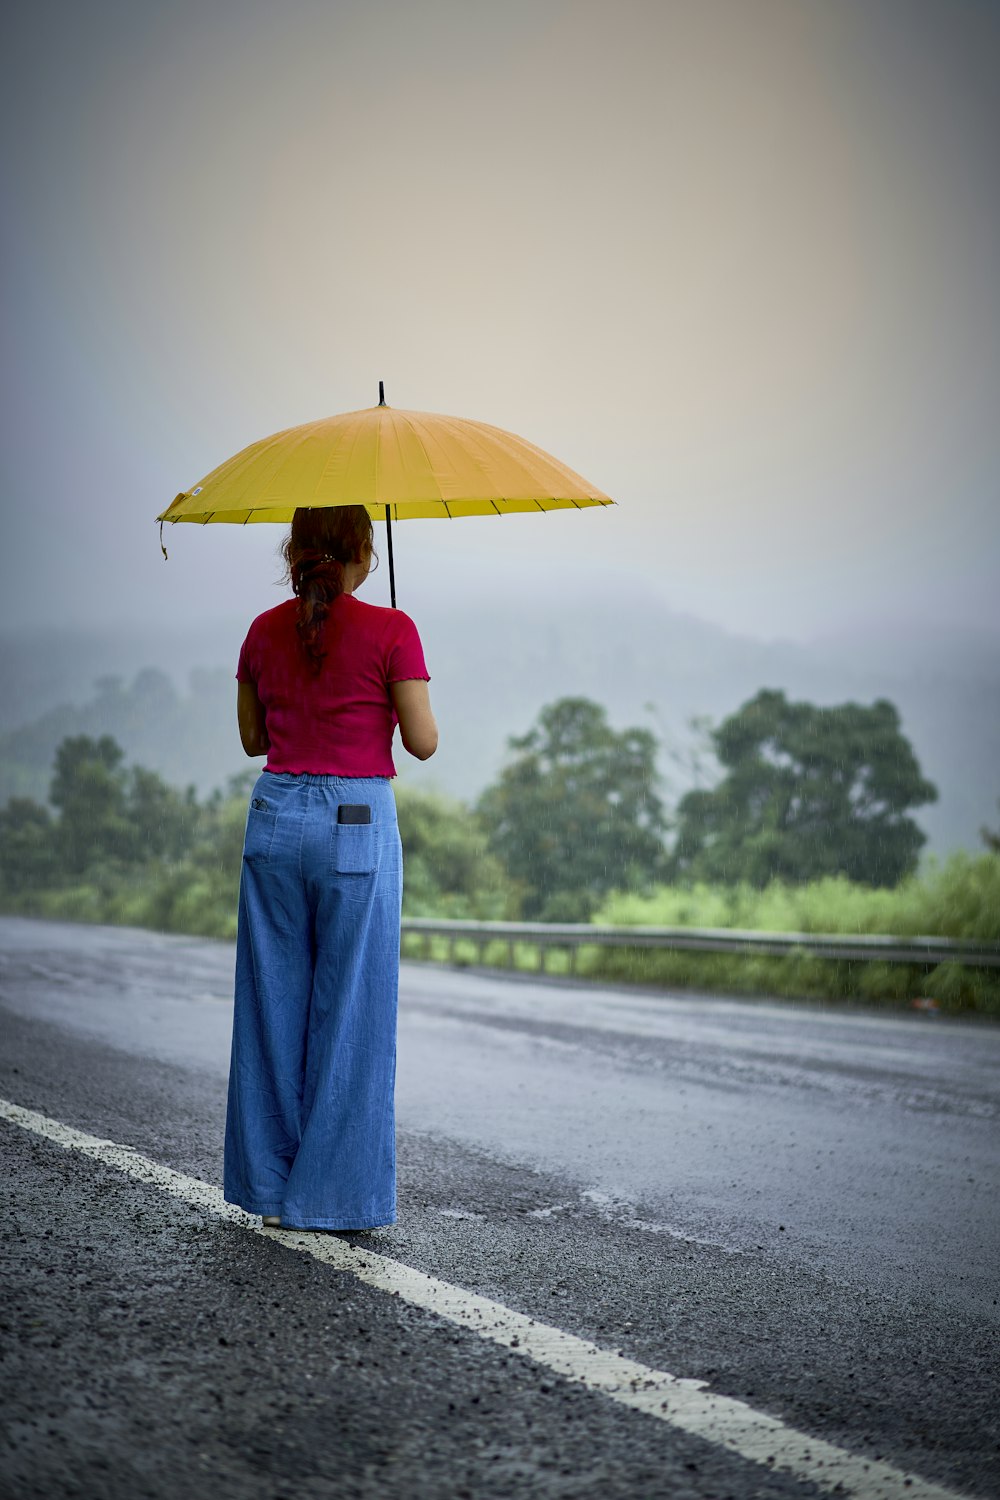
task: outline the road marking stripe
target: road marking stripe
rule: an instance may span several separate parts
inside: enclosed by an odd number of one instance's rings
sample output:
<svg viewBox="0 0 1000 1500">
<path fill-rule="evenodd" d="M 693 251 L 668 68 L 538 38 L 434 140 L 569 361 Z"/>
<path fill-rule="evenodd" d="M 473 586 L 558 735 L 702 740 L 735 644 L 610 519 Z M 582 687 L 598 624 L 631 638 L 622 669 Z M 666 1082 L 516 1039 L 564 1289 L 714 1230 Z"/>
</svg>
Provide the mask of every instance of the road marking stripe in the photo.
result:
<svg viewBox="0 0 1000 1500">
<path fill-rule="evenodd" d="M 681 1378 L 645 1365 L 512 1310 L 506 1306 L 329 1235 L 265 1229 L 256 1218 L 225 1202 L 219 1188 L 168 1168 L 123 1145 L 81 1132 L 43 1115 L 0 1099 L 0 1117 L 56 1144 L 100 1161 L 183 1201 L 350 1274 L 371 1287 L 386 1291 L 537 1363 L 564 1378 L 721 1447 L 745 1459 L 843 1495 L 857 1495 L 866 1500 L 960 1500 L 957 1493 L 908 1474 L 879 1459 L 866 1459 L 799 1431 L 739 1400 L 710 1392 L 705 1382 Z"/>
</svg>

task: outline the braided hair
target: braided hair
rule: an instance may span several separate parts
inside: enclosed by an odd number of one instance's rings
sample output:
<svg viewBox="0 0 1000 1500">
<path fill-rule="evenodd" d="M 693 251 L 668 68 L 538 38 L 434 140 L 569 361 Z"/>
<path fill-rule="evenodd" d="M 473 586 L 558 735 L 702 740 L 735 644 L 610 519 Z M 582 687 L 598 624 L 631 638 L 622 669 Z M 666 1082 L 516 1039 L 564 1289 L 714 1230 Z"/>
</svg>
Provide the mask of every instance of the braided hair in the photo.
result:
<svg viewBox="0 0 1000 1500">
<path fill-rule="evenodd" d="M 298 599 L 296 628 L 303 651 L 314 674 L 318 674 L 326 654 L 323 645 L 324 627 L 332 602 L 344 590 L 344 568 L 346 564 L 363 562 L 373 551 L 373 529 L 371 519 L 364 506 L 296 508 L 290 533 L 282 548 L 287 570 L 286 577 Z"/>
</svg>

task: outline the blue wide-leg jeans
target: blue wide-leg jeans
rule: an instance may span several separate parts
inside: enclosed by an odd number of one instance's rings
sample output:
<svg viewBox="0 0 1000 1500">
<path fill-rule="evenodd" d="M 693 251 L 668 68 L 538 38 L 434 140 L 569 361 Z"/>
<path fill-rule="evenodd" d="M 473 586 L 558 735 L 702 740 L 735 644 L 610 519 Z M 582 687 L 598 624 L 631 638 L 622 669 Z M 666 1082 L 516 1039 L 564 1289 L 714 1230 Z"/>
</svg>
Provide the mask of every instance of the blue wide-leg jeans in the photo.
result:
<svg viewBox="0 0 1000 1500">
<path fill-rule="evenodd" d="M 256 783 L 248 812 L 239 903 L 234 1019 L 225 1147 L 224 1198 L 257 1215 L 280 1215 L 284 1227 L 309 1229 L 368 1228 L 396 1221 L 394 1095 L 402 865 L 394 797 L 389 780 L 264 772 Z M 370 824 L 337 822 L 340 804 L 364 804 L 371 808 Z"/>
</svg>

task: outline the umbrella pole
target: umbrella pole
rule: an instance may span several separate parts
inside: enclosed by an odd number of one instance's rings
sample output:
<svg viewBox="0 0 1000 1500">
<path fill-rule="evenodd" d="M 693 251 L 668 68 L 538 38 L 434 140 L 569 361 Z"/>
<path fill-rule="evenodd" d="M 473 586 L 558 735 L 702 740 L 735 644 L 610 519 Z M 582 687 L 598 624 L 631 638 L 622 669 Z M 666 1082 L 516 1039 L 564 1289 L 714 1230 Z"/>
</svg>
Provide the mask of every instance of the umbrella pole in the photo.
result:
<svg viewBox="0 0 1000 1500">
<path fill-rule="evenodd" d="M 391 607 L 396 609 L 396 599 L 394 570 L 393 549 L 391 528 L 390 507 L 387 503 L 385 507 L 385 517 L 387 529 L 388 556 L 390 584 Z"/>
</svg>

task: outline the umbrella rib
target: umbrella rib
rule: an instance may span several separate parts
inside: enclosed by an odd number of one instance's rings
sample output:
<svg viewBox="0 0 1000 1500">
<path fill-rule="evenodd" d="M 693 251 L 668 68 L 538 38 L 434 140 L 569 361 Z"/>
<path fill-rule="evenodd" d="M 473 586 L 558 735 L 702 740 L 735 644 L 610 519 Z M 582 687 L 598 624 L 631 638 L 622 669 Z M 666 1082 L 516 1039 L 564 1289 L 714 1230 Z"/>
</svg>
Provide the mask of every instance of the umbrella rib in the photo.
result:
<svg viewBox="0 0 1000 1500">
<path fill-rule="evenodd" d="M 399 414 L 405 425 L 405 431 L 410 441 L 416 445 L 421 459 L 427 466 L 428 474 L 434 492 L 430 499 L 431 503 L 441 505 L 449 519 L 453 518 L 442 490 L 442 479 L 427 445 L 426 422 L 417 419 L 424 417 L 422 413 L 405 412 Z M 397 443 L 402 453 L 401 436 L 397 433 Z"/>
<path fill-rule="evenodd" d="M 347 458 L 347 472 L 352 472 L 354 456 L 361 442 L 362 434 L 360 429 L 356 429 L 351 436 L 350 443 L 350 448 Z M 373 495 L 377 504 L 378 439 L 378 428 L 376 434 L 376 453 L 374 465 Z"/>
</svg>

